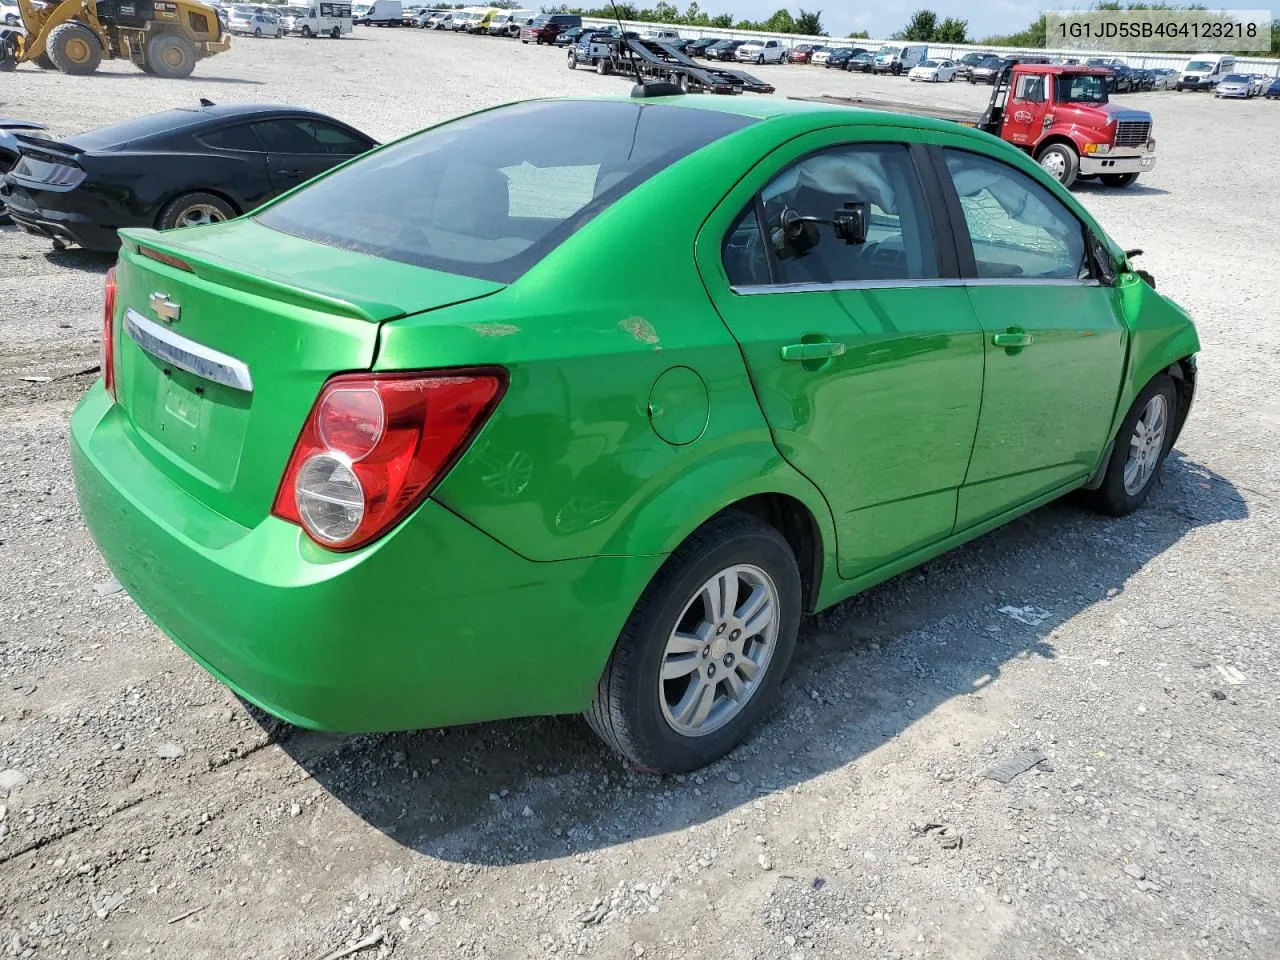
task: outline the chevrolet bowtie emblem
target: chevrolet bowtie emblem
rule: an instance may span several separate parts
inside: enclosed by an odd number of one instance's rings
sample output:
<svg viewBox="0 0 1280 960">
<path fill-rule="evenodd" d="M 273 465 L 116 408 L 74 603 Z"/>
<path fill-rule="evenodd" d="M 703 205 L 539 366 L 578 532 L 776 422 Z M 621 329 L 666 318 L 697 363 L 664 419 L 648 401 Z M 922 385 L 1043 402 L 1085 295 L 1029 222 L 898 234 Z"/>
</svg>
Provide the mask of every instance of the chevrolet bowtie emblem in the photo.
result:
<svg viewBox="0 0 1280 960">
<path fill-rule="evenodd" d="M 149 306 L 158 318 L 168 324 L 173 324 L 179 321 L 181 310 L 180 305 L 170 300 L 167 294 L 155 292 L 150 295 Z"/>
</svg>

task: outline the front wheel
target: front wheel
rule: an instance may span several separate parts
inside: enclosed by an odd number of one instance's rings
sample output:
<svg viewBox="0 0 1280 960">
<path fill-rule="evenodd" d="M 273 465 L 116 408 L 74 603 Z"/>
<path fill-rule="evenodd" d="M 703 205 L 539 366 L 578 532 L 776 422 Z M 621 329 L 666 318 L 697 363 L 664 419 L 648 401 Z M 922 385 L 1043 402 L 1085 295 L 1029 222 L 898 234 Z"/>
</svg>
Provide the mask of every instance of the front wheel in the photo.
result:
<svg viewBox="0 0 1280 960">
<path fill-rule="evenodd" d="M 576 70 L 577 66 L 576 58 L 574 54 L 570 53 L 567 58 L 567 66 L 569 70 Z"/>
<path fill-rule="evenodd" d="M 342 34 L 340 28 L 336 26 L 332 28 L 330 35 L 332 39 L 337 40 L 341 38 Z"/>
<path fill-rule="evenodd" d="M 1070 188 L 1077 178 L 1079 167 L 1078 158 L 1074 151 L 1063 144 L 1057 143 L 1050 145 L 1043 150 L 1037 159 L 1042 168 L 1061 183 L 1065 187 Z"/>
<path fill-rule="evenodd" d="M 1103 184 L 1109 187 L 1116 188 L 1122 188 L 1127 187 L 1138 179 L 1139 174 L 1135 172 L 1118 174 L 1101 174 L 1100 179 Z"/>
<path fill-rule="evenodd" d="M 146 59 L 156 76 L 168 79 L 182 79 L 190 76 L 193 71 L 196 60 L 194 48 L 183 36 L 170 33 L 155 34 L 148 44 L 145 53 Z"/>
<path fill-rule="evenodd" d="M 1092 509 L 1111 516 L 1123 516 L 1136 510 L 1147 498 L 1173 442 L 1177 412 L 1177 394 L 1173 380 L 1162 373 L 1148 383 L 1135 400 L 1120 427 L 1100 485 L 1096 490 L 1082 491 L 1082 499 Z"/>
<path fill-rule="evenodd" d="M 303 38 L 308 39 L 312 38 L 313 34 L 311 28 L 308 26 L 304 25 L 301 29 L 300 33 Z"/>
<path fill-rule="evenodd" d="M 667 773 L 687 772 L 715 761 L 737 745 L 774 704 L 794 649 L 802 607 L 800 571 L 789 544 L 775 529 L 745 514 L 729 511 L 701 526 L 669 557 L 636 604 L 603 671 L 587 719 L 594 731 L 612 748 L 644 770 Z"/>
</svg>

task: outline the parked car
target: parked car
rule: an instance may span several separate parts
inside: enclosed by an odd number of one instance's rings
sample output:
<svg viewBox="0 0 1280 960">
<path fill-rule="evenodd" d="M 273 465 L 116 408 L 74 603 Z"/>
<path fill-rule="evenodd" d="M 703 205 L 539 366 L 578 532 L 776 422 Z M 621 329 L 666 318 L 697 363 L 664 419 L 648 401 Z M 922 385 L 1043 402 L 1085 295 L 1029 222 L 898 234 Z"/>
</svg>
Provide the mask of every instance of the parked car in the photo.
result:
<svg viewBox="0 0 1280 960">
<path fill-rule="evenodd" d="M 375 145 L 370 137 L 336 120 L 312 111 L 268 105 L 213 105 L 204 100 L 199 107 L 174 109 L 101 128 L 59 142 L 31 137 L 20 138 L 20 156 L 0 191 L 16 223 L 31 233 L 94 250 L 115 250 L 119 245 L 115 228 L 136 226 L 163 229 L 198 225 L 234 218 Z"/>
<path fill-rule="evenodd" d="M 746 42 L 741 40 L 721 40 L 706 49 L 704 56 L 709 60 L 727 61 L 736 59 L 736 50 Z"/>
<path fill-rule="evenodd" d="M 0 118 L 0 184 L 3 184 L 3 175 L 9 171 L 19 158 L 20 146 L 17 136 L 20 133 L 32 134 L 40 130 L 46 129 L 42 124 L 32 121 L 26 121 L 9 118 Z M 7 224 L 11 221 L 2 195 L 0 195 L 0 225 Z"/>
<path fill-rule="evenodd" d="M 1156 90 L 1172 89 L 1176 85 L 1178 77 L 1178 72 L 1171 68 L 1154 68 L 1149 71 L 1155 78 L 1151 89 Z"/>
<path fill-rule="evenodd" d="M 750 41 L 739 46 L 734 52 L 735 59 L 741 62 L 750 62 L 758 64 L 773 63 L 782 63 L 786 57 L 787 49 L 779 40 L 773 39 Z"/>
<path fill-rule="evenodd" d="M 956 68 L 953 61 L 945 59 L 928 59 L 914 67 L 908 72 L 908 78 L 913 81 L 942 82 L 950 82 L 956 79 Z"/>
<path fill-rule="evenodd" d="M 837 69 L 848 70 L 850 63 L 857 54 L 867 52 L 865 48 L 851 47 L 842 47 L 834 50 L 829 54 L 823 66 L 829 69 L 833 68 Z"/>
<path fill-rule="evenodd" d="M 795 64 L 805 64 L 810 63 L 814 52 L 821 49 L 823 45 L 817 44 L 800 44 L 795 46 L 788 52 L 787 62 Z"/>
<path fill-rule="evenodd" d="M 846 70 L 853 72 L 874 73 L 875 55 L 872 51 L 863 51 L 855 54 L 846 64 Z"/>
<path fill-rule="evenodd" d="M 1214 89 L 1214 98 L 1225 98 L 1248 99 L 1254 95 L 1254 81 L 1249 75 L 1236 73 L 1223 77 Z"/>
<path fill-rule="evenodd" d="M 576 27 L 582 27 L 582 21 L 580 15 L 566 14 L 541 14 L 533 19 L 530 24 L 521 30 L 520 37 L 522 43 L 534 42 L 537 46 L 545 43 L 553 45 L 560 32 Z"/>
<path fill-rule="evenodd" d="M 987 57 L 993 57 L 994 54 L 987 53 L 971 52 L 963 56 L 956 61 L 956 78 L 968 80 L 974 67 Z"/>
<path fill-rule="evenodd" d="M 671 28 L 656 28 L 647 30 L 641 33 L 641 39 L 648 41 L 655 41 L 665 43 L 672 43 L 679 42 L 682 38 L 678 30 Z"/>
<path fill-rule="evenodd" d="M 823 46 L 814 50 L 810 59 L 811 64 L 817 66 L 825 65 L 833 53 L 841 48 L 834 46 Z"/>
<path fill-rule="evenodd" d="M 1270 84 L 1272 78 L 1264 74 L 1249 74 L 1253 81 L 1253 96 L 1260 96 L 1264 95 L 1267 88 Z"/>
<path fill-rule="evenodd" d="M 686 46 L 685 51 L 686 55 L 693 57 L 705 57 L 706 50 L 718 40 L 713 37 L 704 37 L 693 40 Z"/>
<path fill-rule="evenodd" d="M 985 57 L 970 68 L 969 79 L 970 84 L 983 83 L 994 84 L 1007 64 L 1006 59 L 993 55 Z"/>
<path fill-rule="evenodd" d="M 438 14 L 429 17 L 423 26 L 428 29 L 441 30 L 452 30 L 452 21 L 455 14 L 453 11 L 443 11 Z"/>
<path fill-rule="evenodd" d="M 228 31 L 233 34 L 260 37 L 267 36 L 277 38 L 284 37 L 286 30 L 280 20 L 273 14 L 245 12 L 234 10 L 229 14 L 228 25 Z"/>
<path fill-rule="evenodd" d="M 0 2 L 0 23 L 6 26 L 17 26 L 21 24 L 21 12 L 16 2 L 10 2 L 10 0 L 4 0 L 4 2 Z"/>
<path fill-rule="evenodd" d="M 804 613 L 819 611 L 1069 493 L 1111 517 L 1141 508 L 1193 404 L 1199 343 L 1189 315 L 1146 282 L 1084 206 L 1008 145 L 957 125 L 939 145 L 935 121 L 899 114 L 734 97 L 688 97 L 659 107 L 629 98 L 518 103 L 447 122 L 381 148 L 241 220 L 192 231 L 125 230 L 120 262 L 106 280 L 103 375 L 82 398 L 70 422 L 71 460 L 81 515 L 112 573 L 162 631 L 241 697 L 291 723 L 327 731 L 394 731 L 577 710 L 632 765 L 662 774 L 691 771 L 731 751 L 777 701 Z"/>
<path fill-rule="evenodd" d="M 874 68 L 875 72 L 889 73 L 896 76 L 906 72 L 929 57 L 928 46 L 924 44 L 906 44 L 897 42 L 883 45 L 876 54 Z"/>
<path fill-rule="evenodd" d="M 1265 97 L 1269 100 L 1276 99 L 1280 99 L 1280 77 L 1273 79 L 1265 93 Z"/>
</svg>

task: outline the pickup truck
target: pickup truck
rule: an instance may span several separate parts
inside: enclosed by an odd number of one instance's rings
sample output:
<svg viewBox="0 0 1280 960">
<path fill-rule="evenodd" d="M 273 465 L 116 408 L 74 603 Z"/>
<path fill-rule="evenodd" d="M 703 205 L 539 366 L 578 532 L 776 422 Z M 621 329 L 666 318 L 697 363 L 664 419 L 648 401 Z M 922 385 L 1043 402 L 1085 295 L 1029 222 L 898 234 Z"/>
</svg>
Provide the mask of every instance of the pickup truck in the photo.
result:
<svg viewBox="0 0 1280 960">
<path fill-rule="evenodd" d="M 824 97 L 818 99 L 860 107 L 937 117 L 986 131 L 1023 149 L 1067 188 L 1079 179 L 1096 177 L 1109 187 L 1126 187 L 1156 165 L 1151 113 L 1116 105 L 1108 100 L 1108 69 L 1075 65 L 1017 63 L 1007 66 L 994 83 L 991 99 L 980 116 L 960 111 L 942 110 L 903 102 Z"/>
</svg>

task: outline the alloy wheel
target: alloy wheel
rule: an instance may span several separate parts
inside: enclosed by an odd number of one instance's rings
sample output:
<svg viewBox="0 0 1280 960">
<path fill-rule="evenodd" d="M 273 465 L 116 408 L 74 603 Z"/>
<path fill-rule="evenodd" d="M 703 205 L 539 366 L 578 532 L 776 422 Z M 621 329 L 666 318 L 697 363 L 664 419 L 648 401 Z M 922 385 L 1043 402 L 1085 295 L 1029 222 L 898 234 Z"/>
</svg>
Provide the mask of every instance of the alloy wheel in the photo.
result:
<svg viewBox="0 0 1280 960">
<path fill-rule="evenodd" d="M 225 218 L 221 211 L 211 205 L 203 204 L 196 204 L 183 210 L 176 219 L 176 228 L 182 228 L 207 225 L 224 221 Z"/>
<path fill-rule="evenodd" d="M 659 699 L 666 722 L 681 736 L 701 737 L 719 729 L 736 717 L 762 684 L 778 641 L 780 596 L 772 579 L 764 570 L 751 564 L 741 564 L 726 568 L 709 579 L 689 601 L 668 638 L 664 651 L 659 680 Z"/>
<path fill-rule="evenodd" d="M 1132 496 L 1137 495 L 1149 482 L 1157 467 L 1163 450 L 1168 421 L 1167 414 L 1168 410 L 1166 397 L 1158 392 L 1147 403 L 1131 434 L 1129 451 L 1123 474 L 1125 492 Z"/>
</svg>

